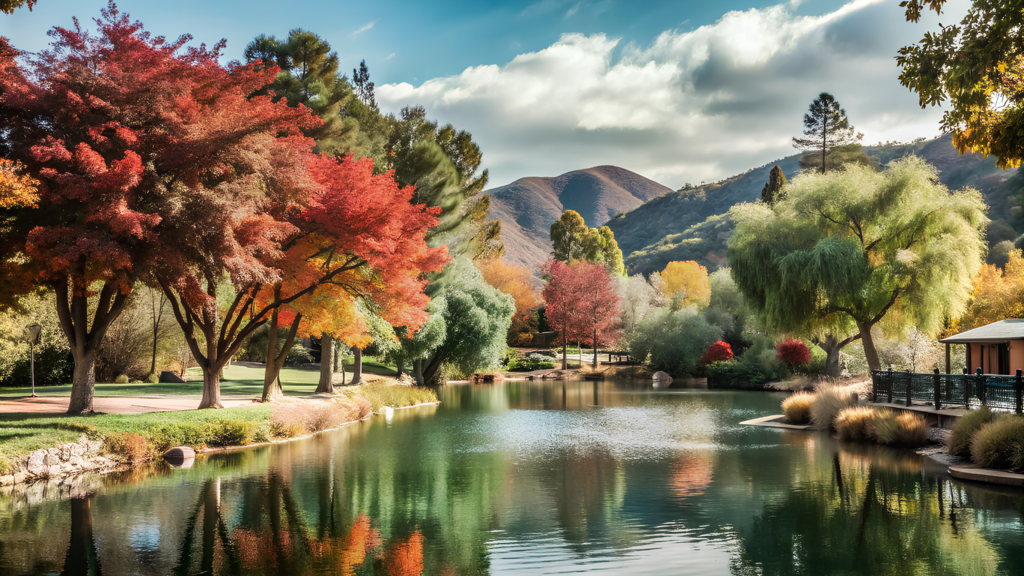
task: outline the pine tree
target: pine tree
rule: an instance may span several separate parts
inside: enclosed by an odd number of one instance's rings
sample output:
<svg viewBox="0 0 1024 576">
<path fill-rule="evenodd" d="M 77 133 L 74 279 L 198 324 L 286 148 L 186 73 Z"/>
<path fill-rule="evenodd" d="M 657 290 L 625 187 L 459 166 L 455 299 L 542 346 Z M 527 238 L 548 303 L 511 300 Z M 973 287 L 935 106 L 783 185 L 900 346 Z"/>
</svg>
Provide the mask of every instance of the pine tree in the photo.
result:
<svg viewBox="0 0 1024 576">
<path fill-rule="evenodd" d="M 864 134 L 855 132 L 854 127 L 850 124 L 845 111 L 831 94 L 823 92 L 811 104 L 808 111 L 803 120 L 805 128 L 803 132 L 805 138 L 793 138 L 794 147 L 809 152 L 820 153 L 821 163 L 821 173 L 826 173 L 827 165 L 827 154 L 834 148 L 859 143 Z"/>
</svg>

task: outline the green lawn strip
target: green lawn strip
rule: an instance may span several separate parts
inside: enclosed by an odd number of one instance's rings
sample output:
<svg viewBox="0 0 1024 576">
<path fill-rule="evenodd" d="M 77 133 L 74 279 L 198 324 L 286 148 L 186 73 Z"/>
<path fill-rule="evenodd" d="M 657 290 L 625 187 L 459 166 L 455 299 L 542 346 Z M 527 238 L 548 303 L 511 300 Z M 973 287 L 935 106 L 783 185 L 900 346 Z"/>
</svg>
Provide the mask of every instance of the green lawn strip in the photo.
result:
<svg viewBox="0 0 1024 576">
<path fill-rule="evenodd" d="M 95 387 L 95 395 L 101 397 L 167 395 L 202 396 L 202 377 L 200 368 L 192 368 L 187 372 L 188 382 L 182 383 L 166 383 L 150 384 L 146 383 L 128 384 L 97 383 Z M 221 382 L 221 396 L 241 396 L 254 397 L 261 396 L 263 388 L 264 368 L 239 365 L 232 365 L 225 370 L 225 377 Z M 315 391 L 319 378 L 319 371 L 290 368 L 284 368 L 281 373 L 282 387 L 286 396 L 301 396 L 311 394 Z M 41 396 L 70 397 L 71 385 L 66 386 L 36 387 L 36 393 Z M 395 371 L 376 362 L 364 360 L 364 373 L 393 376 Z M 0 388 L 0 397 L 25 397 L 31 394 L 31 388 Z M 348 365 L 345 370 L 351 379 L 352 365 Z"/>
<path fill-rule="evenodd" d="M 208 425 L 217 425 L 223 422 L 245 422 L 254 425 L 269 421 L 271 406 L 255 405 L 221 410 L 194 410 L 127 415 L 101 414 L 74 417 L 31 414 L 0 414 L 0 470 L 6 469 L 19 459 L 39 449 L 49 449 L 68 442 L 75 442 L 83 433 L 95 440 L 102 440 L 113 434 L 136 433 L 152 441 L 159 440 L 165 444 L 189 444 L 188 440 L 195 438 L 197 433 L 204 433 Z"/>
</svg>

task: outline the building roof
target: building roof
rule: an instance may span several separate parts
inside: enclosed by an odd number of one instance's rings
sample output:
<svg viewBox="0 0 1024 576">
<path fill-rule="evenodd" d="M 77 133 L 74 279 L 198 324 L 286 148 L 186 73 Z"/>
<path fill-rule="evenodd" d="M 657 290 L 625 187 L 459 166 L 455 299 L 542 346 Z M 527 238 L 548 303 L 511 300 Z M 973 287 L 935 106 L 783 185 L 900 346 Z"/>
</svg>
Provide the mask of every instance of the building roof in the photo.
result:
<svg viewBox="0 0 1024 576">
<path fill-rule="evenodd" d="M 1010 319 L 993 323 L 939 340 L 943 343 L 959 343 L 1003 341 L 1024 339 L 1024 319 Z"/>
</svg>

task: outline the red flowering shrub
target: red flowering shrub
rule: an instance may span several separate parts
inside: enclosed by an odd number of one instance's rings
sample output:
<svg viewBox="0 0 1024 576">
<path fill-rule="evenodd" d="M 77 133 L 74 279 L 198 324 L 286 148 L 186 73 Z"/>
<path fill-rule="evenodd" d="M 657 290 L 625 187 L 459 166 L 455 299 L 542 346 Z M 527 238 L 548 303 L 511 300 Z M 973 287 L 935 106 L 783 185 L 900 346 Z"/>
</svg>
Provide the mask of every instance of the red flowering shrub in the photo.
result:
<svg viewBox="0 0 1024 576">
<path fill-rule="evenodd" d="M 700 361 L 704 366 L 715 362 L 731 360 L 734 356 L 731 347 L 728 343 L 721 341 L 717 341 L 709 347 L 705 354 L 702 357 Z"/>
<path fill-rule="evenodd" d="M 782 361 L 791 366 L 810 363 L 811 358 L 811 354 L 806 343 L 797 339 L 791 339 L 780 343 L 776 346 L 777 358 Z"/>
</svg>

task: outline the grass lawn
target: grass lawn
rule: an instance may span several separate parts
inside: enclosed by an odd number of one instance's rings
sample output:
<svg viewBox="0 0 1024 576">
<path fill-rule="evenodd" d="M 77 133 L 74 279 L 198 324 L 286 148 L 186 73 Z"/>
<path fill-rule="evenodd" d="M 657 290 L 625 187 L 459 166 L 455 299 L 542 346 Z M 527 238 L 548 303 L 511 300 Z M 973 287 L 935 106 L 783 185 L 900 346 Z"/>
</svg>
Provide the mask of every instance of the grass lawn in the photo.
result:
<svg viewBox="0 0 1024 576">
<path fill-rule="evenodd" d="M 61 415 L 43 416 L 36 414 L 0 414 L 0 471 L 5 470 L 14 460 L 41 448 L 51 448 L 65 443 L 77 441 L 84 433 L 92 439 L 101 439 L 111 433 L 136 433 L 151 439 L 162 429 L 176 425 L 183 426 L 222 422 L 228 420 L 234 421 L 257 422 L 265 421 L 270 415 L 271 407 L 264 404 L 220 410 L 194 410 L 174 412 L 158 412 L 130 415 L 97 414 L 92 416 L 70 417 Z"/>
<path fill-rule="evenodd" d="M 193 395 L 199 397 L 202 393 L 202 376 L 200 368 L 193 368 L 188 371 L 188 383 L 128 384 L 96 383 L 95 396 Z M 262 366 L 257 367 L 238 365 L 233 365 L 225 370 L 225 377 L 221 381 L 220 387 L 222 396 L 242 396 L 253 397 L 262 395 L 264 370 Z M 319 372 L 315 370 L 303 370 L 292 368 L 283 368 L 281 374 L 282 386 L 286 396 L 298 396 L 311 394 L 315 391 L 319 378 Z M 363 367 L 365 373 L 394 376 L 396 371 L 388 367 L 364 358 Z M 70 396 L 71 385 L 62 386 L 36 387 L 36 393 L 40 396 Z M 0 397 L 7 396 L 22 397 L 31 395 L 31 388 L 0 388 Z M 347 378 L 351 378 L 352 365 L 346 365 Z"/>
</svg>

